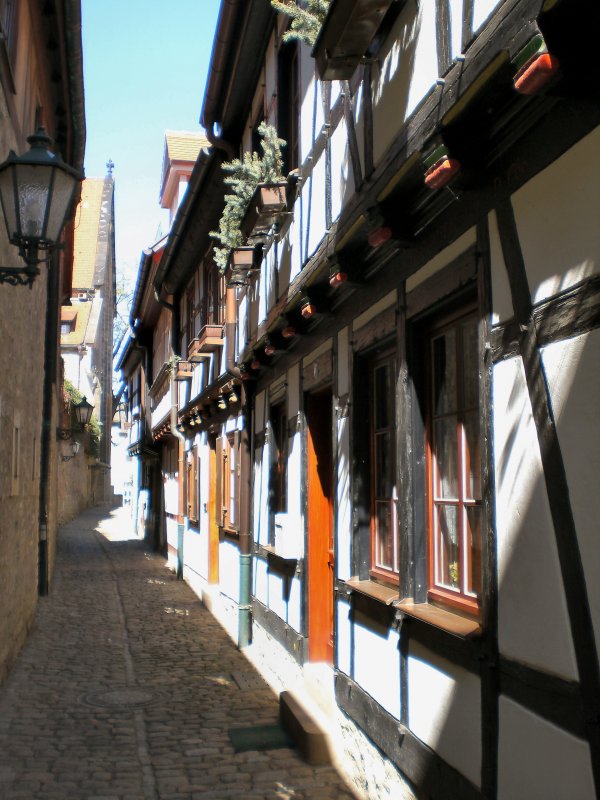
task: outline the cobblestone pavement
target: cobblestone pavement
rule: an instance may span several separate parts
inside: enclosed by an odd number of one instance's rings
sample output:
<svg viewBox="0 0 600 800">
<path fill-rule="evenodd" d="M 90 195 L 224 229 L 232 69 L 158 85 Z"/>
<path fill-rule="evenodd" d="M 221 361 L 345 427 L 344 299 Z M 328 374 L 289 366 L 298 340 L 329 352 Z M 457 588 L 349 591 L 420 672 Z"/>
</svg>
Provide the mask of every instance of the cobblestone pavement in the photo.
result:
<svg viewBox="0 0 600 800">
<path fill-rule="evenodd" d="M 54 583 L 50 597 L 41 598 L 31 636 L 7 682 L 0 689 L 0 800 L 197 800 L 229 798 L 299 799 L 353 798 L 351 792 L 331 767 L 308 767 L 293 748 L 235 753 L 228 736 L 228 729 L 277 722 L 278 700 L 185 583 L 179 582 L 165 569 L 164 560 L 137 540 L 128 540 L 119 513 L 96 509 L 80 516 L 61 530 Z M 259 688 L 242 688 L 249 683 Z"/>
</svg>

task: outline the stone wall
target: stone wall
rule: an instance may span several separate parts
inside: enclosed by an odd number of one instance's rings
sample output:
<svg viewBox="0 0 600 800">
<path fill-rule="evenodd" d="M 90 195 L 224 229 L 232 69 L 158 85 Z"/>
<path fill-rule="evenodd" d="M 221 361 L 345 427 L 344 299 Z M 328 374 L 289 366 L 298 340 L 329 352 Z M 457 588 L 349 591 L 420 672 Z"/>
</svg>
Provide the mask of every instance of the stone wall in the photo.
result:
<svg viewBox="0 0 600 800">
<path fill-rule="evenodd" d="M 60 477 L 58 483 L 58 524 L 63 525 L 94 504 L 92 477 L 93 471 L 90 467 L 95 463 L 95 459 L 89 456 L 82 450 L 73 458 L 68 461 L 61 461 L 60 454 L 69 457 L 71 453 L 71 442 L 59 442 L 58 468 Z"/>
<path fill-rule="evenodd" d="M 3 681 L 23 644 L 32 621 L 37 600 L 38 574 L 39 486 L 43 395 L 46 298 L 46 275 L 43 269 L 32 288 L 0 284 L 0 440 L 3 446 L 0 467 L 0 682 Z M 4 159 L 10 149 L 21 150 L 7 122 L 9 116 L 4 95 L 0 89 L 0 148 L 0 160 Z M 17 266 L 19 261 L 16 249 L 8 244 L 4 222 L 0 226 L 0 265 Z"/>
</svg>

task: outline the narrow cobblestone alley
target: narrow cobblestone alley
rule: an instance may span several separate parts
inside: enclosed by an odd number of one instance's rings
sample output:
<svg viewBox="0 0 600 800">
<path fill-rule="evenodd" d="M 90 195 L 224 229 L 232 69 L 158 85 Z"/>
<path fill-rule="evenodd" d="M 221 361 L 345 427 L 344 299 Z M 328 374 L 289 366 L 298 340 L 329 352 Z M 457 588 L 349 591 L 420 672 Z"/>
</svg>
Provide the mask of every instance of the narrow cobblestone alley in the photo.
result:
<svg viewBox="0 0 600 800">
<path fill-rule="evenodd" d="M 308 767 L 293 748 L 235 753 L 228 735 L 229 728 L 277 722 L 278 700 L 185 583 L 178 582 L 164 566 L 164 559 L 149 552 L 143 542 L 128 539 L 120 522 L 122 513 L 95 510 L 79 517 L 61 530 L 54 585 L 50 597 L 41 598 L 31 636 L 7 682 L 0 689 L 0 799 L 5 800 L 143 800 L 187 798 L 352 798 L 352 794 L 332 767 Z M 261 688 L 244 689 L 243 676 Z"/>
</svg>

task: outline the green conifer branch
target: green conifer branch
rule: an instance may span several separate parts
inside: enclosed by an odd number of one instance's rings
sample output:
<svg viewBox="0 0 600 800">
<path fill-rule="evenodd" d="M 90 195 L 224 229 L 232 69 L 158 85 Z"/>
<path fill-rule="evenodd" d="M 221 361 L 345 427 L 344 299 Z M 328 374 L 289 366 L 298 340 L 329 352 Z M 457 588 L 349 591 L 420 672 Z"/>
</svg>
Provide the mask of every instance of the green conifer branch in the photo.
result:
<svg viewBox="0 0 600 800">
<path fill-rule="evenodd" d="M 224 181 L 231 190 L 225 197 L 225 204 L 219 224 L 219 231 L 210 231 L 210 235 L 221 244 L 214 249 L 214 259 L 221 272 L 225 272 L 230 251 L 244 245 L 244 239 L 240 226 L 249 203 L 259 183 L 274 183 L 282 180 L 283 161 L 281 150 L 286 143 L 278 137 L 276 129 L 262 122 L 258 129 L 261 140 L 262 158 L 257 152 L 245 153 L 243 158 L 223 163 L 221 168 L 228 174 Z"/>
<path fill-rule="evenodd" d="M 284 42 L 296 40 L 301 41 L 312 47 L 316 41 L 322 24 L 325 18 L 330 4 L 330 0 L 271 0 L 272 7 L 277 11 L 291 18 L 291 24 L 289 30 L 285 32 L 283 38 Z"/>
</svg>

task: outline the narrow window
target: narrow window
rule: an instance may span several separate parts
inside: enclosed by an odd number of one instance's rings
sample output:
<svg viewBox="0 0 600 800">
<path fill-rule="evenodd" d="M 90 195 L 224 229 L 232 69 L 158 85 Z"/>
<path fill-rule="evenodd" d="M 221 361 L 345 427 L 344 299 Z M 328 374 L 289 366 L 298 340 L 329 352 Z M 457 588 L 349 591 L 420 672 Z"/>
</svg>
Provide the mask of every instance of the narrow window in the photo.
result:
<svg viewBox="0 0 600 800">
<path fill-rule="evenodd" d="M 429 598 L 471 611 L 477 611 L 481 584 L 481 470 L 479 414 L 478 343 L 478 317 L 474 309 L 441 320 L 430 327 L 427 343 L 428 392 L 427 405 L 427 441 L 426 445 L 428 497 L 427 504 L 429 555 Z"/>
<path fill-rule="evenodd" d="M 388 352 L 373 359 L 370 370 L 370 431 L 371 453 L 371 569 L 374 574 L 385 578 L 399 574 L 398 541 L 396 519 L 395 440 L 395 352 Z"/>
<path fill-rule="evenodd" d="M 240 483 L 239 460 L 239 433 L 232 433 L 224 438 L 223 443 L 221 472 L 222 480 L 222 492 L 223 524 L 225 528 L 237 530 L 239 526 L 239 491 Z"/>
<path fill-rule="evenodd" d="M 300 165 L 299 150 L 300 95 L 299 76 L 299 51 L 297 42 L 289 42 L 281 45 L 279 56 L 278 97 L 278 130 L 280 137 L 286 141 L 287 145 L 284 149 L 284 175 Z"/>
<path fill-rule="evenodd" d="M 272 452 L 270 490 L 271 504 L 271 512 L 278 513 L 287 511 L 287 415 L 285 403 L 283 402 L 271 406 L 270 418 L 272 431 Z"/>
</svg>

